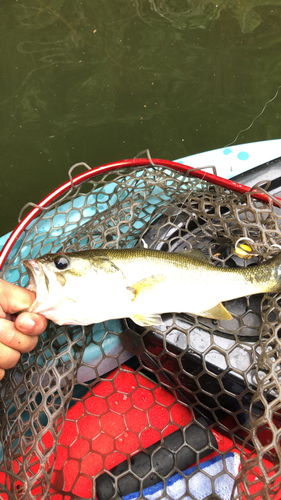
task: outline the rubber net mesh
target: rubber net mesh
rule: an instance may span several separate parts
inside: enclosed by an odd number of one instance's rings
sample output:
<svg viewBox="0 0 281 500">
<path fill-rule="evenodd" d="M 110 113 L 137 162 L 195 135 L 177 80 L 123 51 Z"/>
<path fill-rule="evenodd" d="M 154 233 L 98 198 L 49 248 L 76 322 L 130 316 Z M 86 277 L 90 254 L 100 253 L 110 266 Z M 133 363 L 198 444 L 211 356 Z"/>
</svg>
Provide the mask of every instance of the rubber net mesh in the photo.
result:
<svg viewBox="0 0 281 500">
<path fill-rule="evenodd" d="M 0 492 L 2 500 L 49 499 L 53 500 L 129 498 L 202 499 L 279 499 L 281 464 L 280 437 L 281 406 L 280 397 L 281 349 L 279 319 L 281 311 L 281 295 L 255 295 L 228 302 L 227 307 L 234 318 L 230 321 L 216 321 L 187 314 L 163 314 L 163 326 L 143 328 L 126 319 L 83 327 L 59 327 L 50 321 L 35 350 L 23 355 L 15 368 L 9 370 L 1 384 Z M 200 248 L 216 266 L 245 266 L 260 262 L 277 252 L 281 243 L 280 209 L 271 202 L 266 204 L 254 198 L 251 193 L 243 195 L 165 168 L 152 166 L 145 168 L 126 168 L 98 177 L 69 192 L 67 198 L 43 212 L 28 228 L 10 253 L 1 275 L 2 279 L 24 286 L 29 282 L 21 261 L 51 252 L 98 248 L 123 248 L 141 246 L 172 252 L 192 248 Z M 252 246 L 253 256 L 249 259 L 239 258 L 235 252 L 235 245 L 241 237 Z"/>
</svg>

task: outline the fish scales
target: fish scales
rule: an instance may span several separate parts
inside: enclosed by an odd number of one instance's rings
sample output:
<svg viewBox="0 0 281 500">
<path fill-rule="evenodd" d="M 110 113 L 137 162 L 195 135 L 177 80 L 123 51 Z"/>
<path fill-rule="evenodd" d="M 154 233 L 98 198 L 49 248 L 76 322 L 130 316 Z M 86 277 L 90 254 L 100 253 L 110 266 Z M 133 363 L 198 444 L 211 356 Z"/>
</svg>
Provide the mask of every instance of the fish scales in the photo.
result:
<svg viewBox="0 0 281 500">
<path fill-rule="evenodd" d="M 225 296 L 224 301 L 233 299 L 233 287 L 239 287 L 236 293 L 241 293 L 240 297 L 250 293 L 269 292 L 279 288 L 278 276 L 272 267 L 271 259 L 259 266 L 254 266 L 231 268 L 216 267 L 210 263 L 200 250 L 181 252 L 166 252 L 155 250 L 136 249 L 130 250 L 121 250 L 96 250 L 74 253 L 74 255 L 81 256 L 84 254 L 85 258 L 94 258 L 104 255 L 116 263 L 124 272 L 132 284 L 147 276 L 153 275 L 164 272 L 172 280 L 176 282 L 175 276 L 180 277 L 184 280 L 183 286 L 201 284 L 208 285 L 213 287 L 217 278 L 220 287 L 224 284 L 228 287 L 224 290 Z M 188 272 L 188 282 L 186 272 Z"/>
</svg>

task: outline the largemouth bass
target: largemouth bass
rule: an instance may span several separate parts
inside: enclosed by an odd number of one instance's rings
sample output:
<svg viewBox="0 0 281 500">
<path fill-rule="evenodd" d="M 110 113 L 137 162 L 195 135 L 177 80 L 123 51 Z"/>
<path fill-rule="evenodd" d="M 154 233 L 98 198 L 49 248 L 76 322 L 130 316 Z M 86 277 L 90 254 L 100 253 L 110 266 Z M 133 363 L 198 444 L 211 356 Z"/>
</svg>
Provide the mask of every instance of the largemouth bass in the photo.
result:
<svg viewBox="0 0 281 500">
<path fill-rule="evenodd" d="M 281 290 L 281 253 L 259 265 L 255 265 L 244 268 L 220 268 L 213 266 L 199 249 L 177 253 L 170 253 L 147 249 L 130 249 L 118 250 L 96 249 L 66 254 L 49 254 L 37 259 L 28 260 L 23 262 L 29 276 L 29 288 L 36 291 L 37 297 L 29 310 L 40 314 L 60 325 L 74 324 L 85 325 L 113 319 L 129 317 L 136 323 L 142 326 L 161 324 L 161 313 L 177 313 L 184 312 L 221 320 L 230 320 L 232 316 L 221 302 L 248 295 L 269 292 L 274 293 Z"/>
</svg>

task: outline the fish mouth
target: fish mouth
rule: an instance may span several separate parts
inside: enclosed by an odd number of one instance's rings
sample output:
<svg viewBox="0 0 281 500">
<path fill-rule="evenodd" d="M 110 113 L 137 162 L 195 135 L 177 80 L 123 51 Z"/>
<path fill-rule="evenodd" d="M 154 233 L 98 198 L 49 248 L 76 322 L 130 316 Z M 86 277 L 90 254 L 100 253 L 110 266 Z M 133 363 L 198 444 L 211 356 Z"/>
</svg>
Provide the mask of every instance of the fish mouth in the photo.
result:
<svg viewBox="0 0 281 500">
<path fill-rule="evenodd" d="M 49 281 L 45 273 L 44 272 L 42 265 L 37 261 L 33 259 L 30 260 L 25 260 L 24 259 L 23 264 L 27 272 L 29 280 L 29 284 L 27 288 L 32 291 L 33 291 L 37 292 L 41 280 L 44 278 L 46 287 L 49 292 Z"/>
</svg>

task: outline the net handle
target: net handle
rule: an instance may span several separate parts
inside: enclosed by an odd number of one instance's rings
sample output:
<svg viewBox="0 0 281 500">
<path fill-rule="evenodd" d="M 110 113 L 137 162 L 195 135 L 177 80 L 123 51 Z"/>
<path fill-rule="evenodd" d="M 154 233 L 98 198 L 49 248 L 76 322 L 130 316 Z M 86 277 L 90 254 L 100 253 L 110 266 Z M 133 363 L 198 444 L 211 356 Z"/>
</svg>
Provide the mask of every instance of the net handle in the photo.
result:
<svg viewBox="0 0 281 500">
<path fill-rule="evenodd" d="M 13 246 L 26 228 L 39 214 L 39 213 L 71 188 L 76 187 L 98 175 L 116 170 L 122 168 L 132 168 L 151 166 L 151 164 L 168 168 L 185 174 L 189 174 L 189 170 L 192 176 L 234 191 L 242 194 L 250 192 L 252 188 L 244 185 L 215 175 L 201 170 L 195 170 L 191 167 L 180 163 L 167 160 L 157 159 L 152 159 L 152 163 L 149 158 L 136 158 L 132 159 L 127 159 L 102 165 L 94 168 L 83 173 L 68 181 L 52 192 L 46 197 L 32 210 L 28 213 L 16 227 L 5 244 L 0 254 L 0 272 Z M 262 193 L 256 193 L 252 192 L 251 195 L 255 198 L 267 203 L 269 202 L 269 197 Z M 276 201 L 281 202 L 281 199 L 276 197 Z"/>
</svg>

